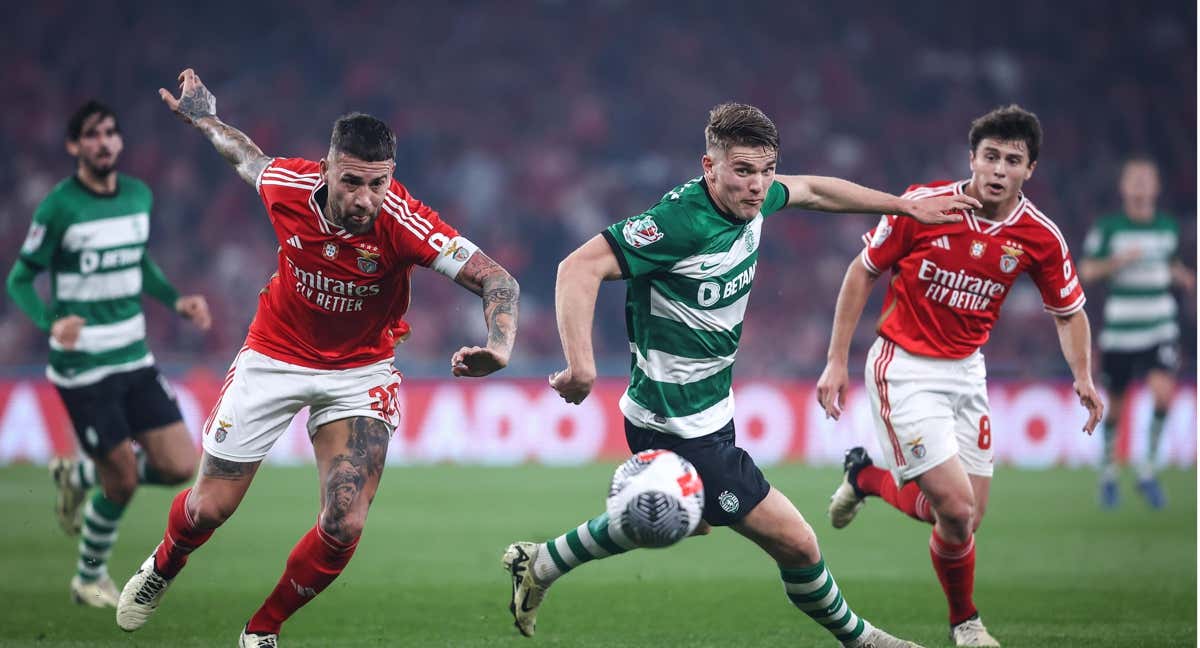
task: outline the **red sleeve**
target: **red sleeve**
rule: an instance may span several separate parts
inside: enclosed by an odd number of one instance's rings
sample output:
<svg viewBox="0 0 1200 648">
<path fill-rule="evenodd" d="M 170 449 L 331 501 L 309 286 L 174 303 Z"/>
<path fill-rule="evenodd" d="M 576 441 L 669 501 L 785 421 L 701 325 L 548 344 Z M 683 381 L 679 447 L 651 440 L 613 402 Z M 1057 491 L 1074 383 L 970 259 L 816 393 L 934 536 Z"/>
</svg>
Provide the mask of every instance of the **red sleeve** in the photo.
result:
<svg viewBox="0 0 1200 648">
<path fill-rule="evenodd" d="M 1055 315 L 1062 316 L 1071 314 L 1083 308 L 1086 300 L 1077 271 L 1065 240 L 1055 225 L 1042 217 L 1037 219 L 1045 228 L 1047 238 L 1028 272 L 1041 293 L 1045 310 Z"/>
<path fill-rule="evenodd" d="M 873 274 L 879 275 L 895 264 L 911 250 L 913 243 L 912 219 L 893 215 L 884 215 L 873 229 L 862 236 L 865 246 L 861 256 L 864 264 Z"/>
<path fill-rule="evenodd" d="M 383 203 L 381 218 L 386 217 L 392 219 L 391 235 L 393 244 L 398 252 L 409 262 L 426 267 L 431 266 L 438 254 L 458 233 L 456 229 L 441 219 L 437 211 L 415 198 L 397 181 L 393 180 L 391 188 Z"/>
</svg>

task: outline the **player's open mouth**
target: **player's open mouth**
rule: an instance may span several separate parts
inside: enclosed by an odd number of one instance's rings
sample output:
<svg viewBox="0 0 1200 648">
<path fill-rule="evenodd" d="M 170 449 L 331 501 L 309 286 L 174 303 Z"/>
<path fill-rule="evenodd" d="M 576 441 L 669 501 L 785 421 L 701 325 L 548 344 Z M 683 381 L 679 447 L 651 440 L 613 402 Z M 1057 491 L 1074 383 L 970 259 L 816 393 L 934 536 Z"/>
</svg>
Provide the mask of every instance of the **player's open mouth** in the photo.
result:
<svg viewBox="0 0 1200 648">
<path fill-rule="evenodd" d="M 1003 193 L 1004 189 L 1004 186 L 998 183 L 989 183 L 985 185 L 987 189 L 994 193 Z"/>
</svg>

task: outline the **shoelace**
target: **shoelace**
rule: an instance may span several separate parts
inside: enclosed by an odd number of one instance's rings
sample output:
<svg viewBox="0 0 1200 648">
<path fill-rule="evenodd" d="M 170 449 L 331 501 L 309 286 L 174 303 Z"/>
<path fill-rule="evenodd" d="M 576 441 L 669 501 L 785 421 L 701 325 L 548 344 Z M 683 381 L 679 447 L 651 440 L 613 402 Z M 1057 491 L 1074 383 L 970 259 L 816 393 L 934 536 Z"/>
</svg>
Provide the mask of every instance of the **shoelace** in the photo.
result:
<svg viewBox="0 0 1200 648">
<path fill-rule="evenodd" d="M 149 604 L 167 586 L 167 581 L 151 568 L 144 583 L 135 596 L 135 602 L 141 605 Z"/>
<path fill-rule="evenodd" d="M 257 648 L 277 648 L 277 637 L 274 635 L 268 635 L 264 636 L 260 636 L 257 640 Z"/>
</svg>

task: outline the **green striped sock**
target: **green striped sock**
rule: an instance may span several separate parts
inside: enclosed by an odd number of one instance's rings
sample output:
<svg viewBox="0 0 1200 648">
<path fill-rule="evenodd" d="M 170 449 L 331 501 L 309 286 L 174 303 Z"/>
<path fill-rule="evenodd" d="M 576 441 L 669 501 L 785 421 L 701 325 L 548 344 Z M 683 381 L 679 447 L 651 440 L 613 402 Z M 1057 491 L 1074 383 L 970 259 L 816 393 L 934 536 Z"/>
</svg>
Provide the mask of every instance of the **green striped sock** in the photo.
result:
<svg viewBox="0 0 1200 648">
<path fill-rule="evenodd" d="M 558 537 L 543 544 L 534 563 L 535 575 L 539 581 L 548 584 L 577 566 L 590 561 L 624 553 L 636 546 L 616 525 L 611 524 L 607 512 L 602 514 L 586 522 Z"/>
<path fill-rule="evenodd" d="M 781 568 L 780 572 L 787 596 L 794 605 L 828 630 L 843 644 L 852 644 L 872 626 L 855 614 L 843 597 L 833 577 L 827 569 L 822 558 L 816 565 L 804 568 Z"/>
<path fill-rule="evenodd" d="M 98 489 L 85 505 L 79 550 L 79 559 L 77 565 L 78 574 L 83 581 L 90 582 L 100 579 L 107 573 L 107 562 L 117 537 L 117 525 L 125 507 L 109 501 Z"/>
</svg>

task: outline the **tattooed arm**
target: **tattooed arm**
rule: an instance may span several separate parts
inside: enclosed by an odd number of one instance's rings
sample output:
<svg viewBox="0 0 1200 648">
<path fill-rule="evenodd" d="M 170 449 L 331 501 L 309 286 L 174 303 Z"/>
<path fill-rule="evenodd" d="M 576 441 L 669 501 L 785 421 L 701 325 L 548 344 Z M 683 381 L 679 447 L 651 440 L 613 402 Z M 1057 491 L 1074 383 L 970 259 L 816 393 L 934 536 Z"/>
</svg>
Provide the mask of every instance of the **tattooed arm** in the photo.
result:
<svg viewBox="0 0 1200 648">
<path fill-rule="evenodd" d="M 455 277 L 455 282 L 482 297 L 484 316 L 489 333 L 487 347 L 463 347 L 454 354 L 451 362 L 454 376 L 484 376 L 507 366 L 515 340 L 518 316 L 519 286 L 516 280 L 502 267 L 481 251 L 476 250 Z"/>
<path fill-rule="evenodd" d="M 179 75 L 181 96 L 177 99 L 167 90 L 160 87 L 159 95 L 171 110 L 186 122 L 191 124 L 201 131 L 225 159 L 234 166 L 241 178 L 252 185 L 256 184 L 258 176 L 271 160 L 248 136 L 217 118 L 215 97 L 204 85 L 192 69 L 188 68 Z"/>
</svg>

